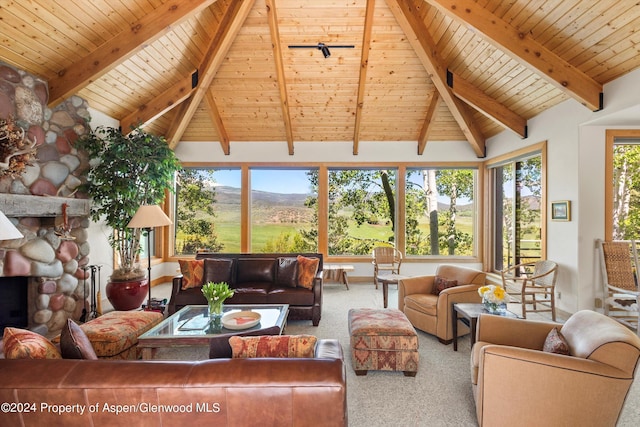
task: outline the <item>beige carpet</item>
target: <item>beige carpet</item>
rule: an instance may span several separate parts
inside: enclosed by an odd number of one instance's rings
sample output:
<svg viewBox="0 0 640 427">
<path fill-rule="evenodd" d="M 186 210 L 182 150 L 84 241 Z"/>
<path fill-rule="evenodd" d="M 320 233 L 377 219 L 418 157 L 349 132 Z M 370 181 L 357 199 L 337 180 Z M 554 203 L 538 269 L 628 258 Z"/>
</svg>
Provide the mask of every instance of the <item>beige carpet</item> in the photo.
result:
<svg viewBox="0 0 640 427">
<path fill-rule="evenodd" d="M 307 333 L 322 338 L 336 338 L 342 344 L 346 357 L 349 423 L 352 427 L 389 426 L 477 426 L 470 381 L 469 362 L 470 352 L 468 336 L 459 341 L 458 352 L 454 352 L 452 346 L 441 345 L 433 336 L 418 331 L 419 339 L 420 365 L 416 378 L 406 377 L 401 373 L 378 371 L 369 373 L 365 376 L 356 376 L 353 371 L 348 351 L 349 341 L 347 322 L 347 311 L 354 307 L 382 307 L 382 290 L 376 290 L 372 284 L 353 284 L 348 291 L 342 285 L 325 285 L 322 318 L 319 327 L 313 327 L 309 321 L 289 321 L 285 332 L 289 334 Z M 629 395 L 618 426 L 640 426 L 640 380 L 636 380 Z M 160 350 L 156 357 L 163 359 L 204 359 L 208 356 L 206 348 L 191 349 Z M 397 308 L 397 289 L 392 285 L 389 294 L 390 307 Z M 154 296 L 160 297 L 163 292 L 162 287 L 153 287 Z"/>
</svg>

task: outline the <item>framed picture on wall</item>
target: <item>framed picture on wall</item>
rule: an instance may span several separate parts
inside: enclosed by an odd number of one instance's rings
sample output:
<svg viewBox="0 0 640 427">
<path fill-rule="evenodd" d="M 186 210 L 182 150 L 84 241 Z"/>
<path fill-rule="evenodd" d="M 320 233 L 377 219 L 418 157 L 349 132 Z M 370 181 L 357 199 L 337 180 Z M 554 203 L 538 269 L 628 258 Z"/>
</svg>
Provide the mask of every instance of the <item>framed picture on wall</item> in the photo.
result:
<svg viewBox="0 0 640 427">
<path fill-rule="evenodd" d="M 571 221 L 571 203 L 568 199 L 563 201 L 555 201 L 551 203 L 551 219 L 557 221 Z"/>
</svg>

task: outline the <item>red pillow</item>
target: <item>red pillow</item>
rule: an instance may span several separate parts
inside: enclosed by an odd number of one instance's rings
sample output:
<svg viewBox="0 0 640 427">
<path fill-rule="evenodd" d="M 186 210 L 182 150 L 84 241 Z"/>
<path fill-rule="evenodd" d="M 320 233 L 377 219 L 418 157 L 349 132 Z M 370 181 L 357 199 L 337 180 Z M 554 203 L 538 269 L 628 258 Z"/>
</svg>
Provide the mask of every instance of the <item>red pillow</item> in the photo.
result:
<svg viewBox="0 0 640 427">
<path fill-rule="evenodd" d="M 449 280 L 445 278 L 438 276 L 436 276 L 434 280 L 434 284 L 432 292 L 434 295 L 438 295 L 444 290 L 448 288 L 454 287 L 458 284 L 457 280 Z"/>
<path fill-rule="evenodd" d="M 183 276 L 182 281 L 182 290 L 198 287 L 203 285 L 204 269 L 204 260 L 179 260 L 181 272 Z"/>
<path fill-rule="evenodd" d="M 315 349 L 317 338 L 311 335 L 280 335 L 270 336 L 267 335 L 263 336 L 244 336 L 246 337 L 234 336 L 230 337 L 228 341 L 232 349 L 232 358 L 258 358 L 265 357 L 288 358 L 313 358 L 315 354 Z"/>
<path fill-rule="evenodd" d="M 3 336 L 4 354 L 6 359 L 62 359 L 61 355 L 59 351 L 50 340 L 35 332 L 23 329 L 11 327 L 6 327 Z"/>
<path fill-rule="evenodd" d="M 309 289 L 313 289 L 313 282 L 318 269 L 319 263 L 319 258 L 310 258 L 299 255 L 297 256 L 298 270 L 298 286 L 300 286 Z"/>
</svg>

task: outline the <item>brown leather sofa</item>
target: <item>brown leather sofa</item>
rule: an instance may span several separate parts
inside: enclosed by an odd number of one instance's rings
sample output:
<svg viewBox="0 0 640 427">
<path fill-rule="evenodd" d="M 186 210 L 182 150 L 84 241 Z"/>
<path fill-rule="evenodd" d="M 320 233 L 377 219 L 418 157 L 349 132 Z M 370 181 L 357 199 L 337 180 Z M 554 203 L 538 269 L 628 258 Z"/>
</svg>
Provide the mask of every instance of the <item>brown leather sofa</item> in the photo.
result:
<svg viewBox="0 0 640 427">
<path fill-rule="evenodd" d="M 471 376 L 479 426 L 615 426 L 634 378 L 640 354 L 640 339 L 630 330 L 614 320 L 594 311 L 583 310 L 574 314 L 562 325 L 556 323 L 510 318 L 486 314 L 480 315 L 477 326 L 477 340 L 472 350 L 471 361 Z M 543 351 L 547 336 L 554 327 L 558 328 L 570 348 L 568 355 Z"/>
<path fill-rule="evenodd" d="M 346 373 L 340 346 L 335 340 L 319 340 L 316 349 L 316 359 L 223 359 L 200 361 L 126 361 L 99 360 L 0 360 L 0 400 L 6 404 L 0 414 L 0 426 L 78 425 L 105 426 L 213 425 L 218 426 L 347 426 Z"/>
<path fill-rule="evenodd" d="M 289 320 L 312 320 L 314 326 L 318 325 L 321 318 L 322 303 L 323 257 L 321 253 L 304 253 L 298 255 L 319 258 L 318 270 L 313 281 L 313 289 L 292 285 L 296 281 L 292 274 L 292 269 L 286 268 L 286 263 L 296 259 L 298 254 L 270 254 L 254 253 L 250 254 L 198 253 L 196 259 L 205 259 L 205 281 L 226 282 L 236 291 L 233 297 L 225 301 L 225 304 L 289 304 Z M 206 301 L 199 287 L 182 290 L 182 274 L 173 278 L 173 287 L 167 313 L 172 314 L 186 305 L 205 305 Z"/>
</svg>

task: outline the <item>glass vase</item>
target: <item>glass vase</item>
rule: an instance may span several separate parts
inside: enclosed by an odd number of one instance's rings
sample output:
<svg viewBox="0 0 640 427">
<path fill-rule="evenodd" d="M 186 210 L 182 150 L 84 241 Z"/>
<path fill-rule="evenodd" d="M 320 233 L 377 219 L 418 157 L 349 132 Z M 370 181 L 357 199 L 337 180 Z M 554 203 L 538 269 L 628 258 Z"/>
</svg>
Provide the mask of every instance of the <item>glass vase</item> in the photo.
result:
<svg viewBox="0 0 640 427">
<path fill-rule="evenodd" d="M 213 302 L 208 302 L 208 312 L 210 327 L 214 332 L 221 330 L 222 326 L 221 320 L 223 313 L 223 301 L 217 301 Z"/>
<path fill-rule="evenodd" d="M 491 314 L 502 314 L 506 312 L 506 303 L 504 302 L 499 303 L 491 302 L 485 299 L 483 299 L 483 306 L 486 311 Z"/>
</svg>

